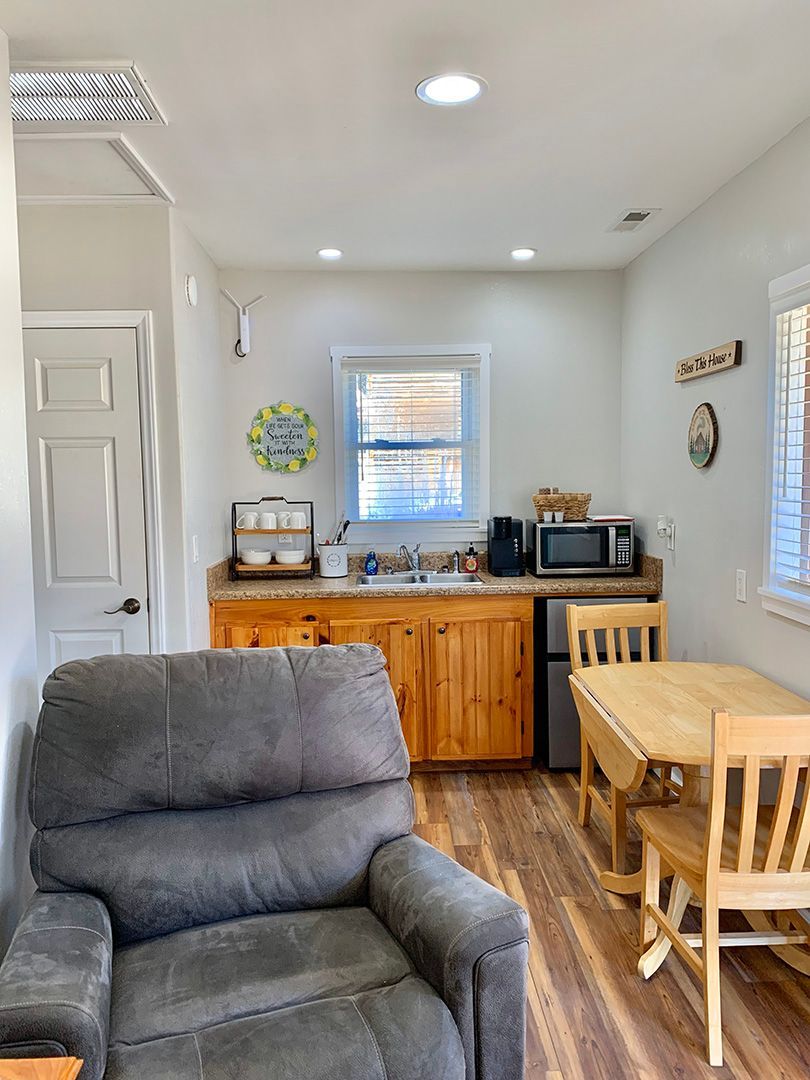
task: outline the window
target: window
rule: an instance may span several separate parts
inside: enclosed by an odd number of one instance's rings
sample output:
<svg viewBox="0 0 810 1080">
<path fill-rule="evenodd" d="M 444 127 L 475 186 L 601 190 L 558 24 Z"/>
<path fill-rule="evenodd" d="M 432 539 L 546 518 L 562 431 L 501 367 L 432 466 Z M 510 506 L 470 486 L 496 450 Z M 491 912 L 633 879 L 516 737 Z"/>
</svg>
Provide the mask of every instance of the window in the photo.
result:
<svg viewBox="0 0 810 1080">
<path fill-rule="evenodd" d="M 478 536 L 488 514 L 488 373 L 489 346 L 410 348 L 332 348 L 335 410 L 337 504 L 354 524 L 355 539 L 380 541 L 408 538 L 431 540 Z"/>
<path fill-rule="evenodd" d="M 771 334 L 773 355 L 772 472 L 769 508 L 769 533 L 766 548 L 765 586 L 761 591 L 765 608 L 802 622 L 810 623 L 810 267 L 772 282 L 770 291 L 772 310 Z"/>
</svg>

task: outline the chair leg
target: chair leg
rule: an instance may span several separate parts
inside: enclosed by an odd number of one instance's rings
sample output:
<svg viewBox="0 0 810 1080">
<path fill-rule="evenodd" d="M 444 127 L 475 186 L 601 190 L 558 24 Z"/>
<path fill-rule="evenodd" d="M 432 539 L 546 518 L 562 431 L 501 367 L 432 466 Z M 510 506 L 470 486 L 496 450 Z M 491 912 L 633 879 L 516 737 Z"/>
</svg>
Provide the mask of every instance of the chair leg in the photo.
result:
<svg viewBox="0 0 810 1080">
<path fill-rule="evenodd" d="M 671 777 L 671 767 L 667 766 L 661 766 L 659 784 L 659 794 L 661 798 L 665 798 L 669 795 L 668 782 Z"/>
<path fill-rule="evenodd" d="M 585 827 L 589 825 L 590 821 L 592 801 L 589 790 L 593 783 L 594 778 L 595 758 L 584 732 L 581 727 L 580 731 L 581 751 L 581 766 L 578 819 L 581 826 Z"/>
<path fill-rule="evenodd" d="M 642 886 L 640 904 L 640 922 L 639 943 L 640 953 L 645 952 L 655 939 L 658 931 L 657 925 L 647 911 L 647 904 L 658 904 L 660 896 L 660 855 L 658 851 L 649 841 L 645 832 L 642 843 Z"/>
<path fill-rule="evenodd" d="M 625 793 L 611 783 L 610 795 L 611 801 L 611 829 L 612 871 L 617 874 L 624 874 L 626 870 L 627 816 L 627 797 Z"/>
<path fill-rule="evenodd" d="M 706 1047 L 709 1064 L 713 1066 L 722 1066 L 723 1060 L 721 1018 L 719 922 L 719 909 L 704 902 L 702 922 L 702 952 L 704 1011 L 706 1034 Z"/>
</svg>

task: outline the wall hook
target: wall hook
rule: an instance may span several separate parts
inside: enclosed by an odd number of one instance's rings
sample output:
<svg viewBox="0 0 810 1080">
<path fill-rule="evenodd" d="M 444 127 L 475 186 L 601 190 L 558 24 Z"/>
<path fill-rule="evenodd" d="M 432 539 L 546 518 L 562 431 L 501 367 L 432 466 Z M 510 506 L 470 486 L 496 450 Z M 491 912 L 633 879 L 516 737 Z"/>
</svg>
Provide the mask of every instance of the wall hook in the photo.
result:
<svg viewBox="0 0 810 1080">
<path fill-rule="evenodd" d="M 238 337 L 234 349 L 238 358 L 243 358 L 250 352 L 250 328 L 249 309 L 265 299 L 266 295 L 260 295 L 243 307 L 227 289 L 221 289 L 222 293 L 237 310 L 238 314 Z"/>
</svg>

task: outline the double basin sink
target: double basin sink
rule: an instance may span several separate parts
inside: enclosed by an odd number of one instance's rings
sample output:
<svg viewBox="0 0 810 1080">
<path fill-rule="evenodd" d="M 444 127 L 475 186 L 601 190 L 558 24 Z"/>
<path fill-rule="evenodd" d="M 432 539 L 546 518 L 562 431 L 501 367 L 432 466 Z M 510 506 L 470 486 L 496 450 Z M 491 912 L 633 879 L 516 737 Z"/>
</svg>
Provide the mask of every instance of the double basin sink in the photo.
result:
<svg viewBox="0 0 810 1080">
<path fill-rule="evenodd" d="M 408 571 L 410 572 L 375 575 L 357 575 L 357 586 L 373 588 L 442 588 L 483 584 L 482 580 L 477 573 L 459 573 L 424 571 Z"/>
</svg>

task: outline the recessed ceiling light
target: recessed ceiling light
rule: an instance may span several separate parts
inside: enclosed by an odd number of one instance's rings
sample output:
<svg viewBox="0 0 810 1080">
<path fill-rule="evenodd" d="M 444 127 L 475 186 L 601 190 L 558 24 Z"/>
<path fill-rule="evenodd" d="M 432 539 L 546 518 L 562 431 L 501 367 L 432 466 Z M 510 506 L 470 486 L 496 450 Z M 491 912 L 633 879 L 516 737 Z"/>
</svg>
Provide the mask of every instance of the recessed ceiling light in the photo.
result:
<svg viewBox="0 0 810 1080">
<path fill-rule="evenodd" d="M 449 106 L 464 104 L 476 99 L 483 93 L 487 86 L 486 82 L 478 76 L 466 73 L 449 73 L 429 77 L 420 82 L 416 89 L 417 96 L 426 104 Z"/>
<path fill-rule="evenodd" d="M 334 261 L 342 258 L 343 254 L 342 250 L 335 248 L 322 248 L 324 249 L 319 249 L 317 253 L 321 259 Z"/>
<path fill-rule="evenodd" d="M 516 248 L 511 251 L 511 257 L 517 261 L 526 261 L 532 259 L 537 254 L 536 249 L 525 247 L 527 248 Z"/>
</svg>

